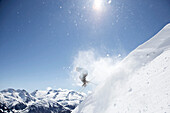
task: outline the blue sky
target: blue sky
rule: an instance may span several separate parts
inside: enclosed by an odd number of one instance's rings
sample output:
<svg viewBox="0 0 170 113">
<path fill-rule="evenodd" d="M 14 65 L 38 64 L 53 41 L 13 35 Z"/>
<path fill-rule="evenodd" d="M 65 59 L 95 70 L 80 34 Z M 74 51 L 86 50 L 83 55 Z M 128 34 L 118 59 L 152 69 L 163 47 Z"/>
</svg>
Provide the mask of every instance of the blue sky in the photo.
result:
<svg viewBox="0 0 170 113">
<path fill-rule="evenodd" d="M 122 54 L 122 58 L 125 56 L 139 45 L 146 41 L 156 34 L 160 29 L 170 22 L 170 0 L 90 0 L 19 0 L 1 0 L 0 3 L 0 79 L 0 90 L 11 87 L 25 89 L 31 91 L 38 89 L 45 89 L 46 87 L 61 88 L 76 89 L 79 87 L 72 86 L 72 82 L 70 79 L 70 74 L 75 56 L 77 55 L 79 51 L 85 51 L 92 48 L 102 56 L 106 56 L 108 54 L 115 55 Z"/>
</svg>

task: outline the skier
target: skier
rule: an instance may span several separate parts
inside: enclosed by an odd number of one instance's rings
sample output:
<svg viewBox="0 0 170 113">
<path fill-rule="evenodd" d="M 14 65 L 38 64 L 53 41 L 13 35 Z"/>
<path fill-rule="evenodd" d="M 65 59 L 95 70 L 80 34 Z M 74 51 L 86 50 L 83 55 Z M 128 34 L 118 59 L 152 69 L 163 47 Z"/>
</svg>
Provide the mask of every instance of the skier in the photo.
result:
<svg viewBox="0 0 170 113">
<path fill-rule="evenodd" d="M 88 72 L 82 68 L 78 67 L 77 66 L 76 71 L 77 71 L 81 73 L 81 75 L 79 77 L 82 82 L 83 82 L 83 85 L 81 86 L 86 87 L 89 82 L 89 81 L 86 80 L 86 78 L 88 74 Z"/>
</svg>

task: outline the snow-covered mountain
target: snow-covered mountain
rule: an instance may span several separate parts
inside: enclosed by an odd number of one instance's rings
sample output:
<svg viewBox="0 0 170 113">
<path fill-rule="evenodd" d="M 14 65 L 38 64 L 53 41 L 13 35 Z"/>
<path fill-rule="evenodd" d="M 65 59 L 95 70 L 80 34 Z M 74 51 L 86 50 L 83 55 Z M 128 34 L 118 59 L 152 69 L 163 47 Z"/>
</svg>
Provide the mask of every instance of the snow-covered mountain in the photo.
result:
<svg viewBox="0 0 170 113">
<path fill-rule="evenodd" d="M 25 90 L 23 90 L 17 89 L 19 90 L 11 89 L 12 88 L 0 91 L 0 106 L 1 104 L 0 112 L 2 112 L 4 110 L 13 112 L 32 113 L 52 113 L 50 112 L 57 113 L 70 113 L 78 104 L 82 102 L 86 95 L 82 93 L 78 93 L 74 91 L 65 89 L 51 90 L 44 90 L 46 91 L 37 90 L 31 93 L 29 93 Z"/>
<path fill-rule="evenodd" d="M 113 68 L 114 72 L 107 79 L 97 86 L 93 92 L 72 112 L 75 113 L 145 113 L 143 112 L 150 113 L 170 113 L 170 24 L 168 24 L 158 33 L 152 38 L 143 44 L 138 47 L 133 51 L 124 59 L 117 65 Z"/>
</svg>

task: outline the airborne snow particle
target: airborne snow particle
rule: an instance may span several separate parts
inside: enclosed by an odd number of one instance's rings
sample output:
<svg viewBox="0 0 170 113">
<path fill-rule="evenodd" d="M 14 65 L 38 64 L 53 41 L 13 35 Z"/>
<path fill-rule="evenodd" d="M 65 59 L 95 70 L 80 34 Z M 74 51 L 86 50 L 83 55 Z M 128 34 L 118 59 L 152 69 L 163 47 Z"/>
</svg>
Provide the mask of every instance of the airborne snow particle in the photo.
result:
<svg viewBox="0 0 170 113">
<path fill-rule="evenodd" d="M 121 57 L 121 54 L 118 54 L 118 57 Z"/>
<path fill-rule="evenodd" d="M 108 4 L 111 4 L 112 1 L 110 0 L 108 2 Z"/>
<path fill-rule="evenodd" d="M 67 33 L 67 37 L 68 36 L 71 34 Z"/>
<path fill-rule="evenodd" d="M 69 9 L 68 12 L 70 15 L 72 13 Z"/>
</svg>

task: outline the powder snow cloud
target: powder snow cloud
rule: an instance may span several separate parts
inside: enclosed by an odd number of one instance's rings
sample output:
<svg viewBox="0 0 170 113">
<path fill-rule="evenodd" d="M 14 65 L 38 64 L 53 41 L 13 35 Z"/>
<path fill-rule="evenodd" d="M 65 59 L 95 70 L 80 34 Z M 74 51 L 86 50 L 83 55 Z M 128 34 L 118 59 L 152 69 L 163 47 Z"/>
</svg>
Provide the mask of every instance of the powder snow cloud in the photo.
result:
<svg viewBox="0 0 170 113">
<path fill-rule="evenodd" d="M 83 68 L 88 71 L 88 73 L 87 80 L 88 80 L 96 84 L 97 84 L 104 80 L 113 73 L 115 67 L 117 63 L 121 60 L 121 56 L 120 54 L 116 56 L 111 56 L 107 54 L 105 55 L 107 56 L 103 56 L 98 53 L 93 49 L 88 49 L 90 50 L 81 51 L 80 50 L 74 58 L 73 64 L 73 68 L 71 72 L 71 77 L 74 81 L 74 85 L 82 85 L 82 84 L 79 78 L 80 75 L 81 74 L 76 71 L 76 67 L 80 67 Z"/>
</svg>

